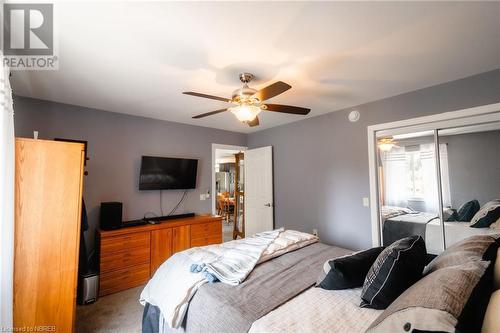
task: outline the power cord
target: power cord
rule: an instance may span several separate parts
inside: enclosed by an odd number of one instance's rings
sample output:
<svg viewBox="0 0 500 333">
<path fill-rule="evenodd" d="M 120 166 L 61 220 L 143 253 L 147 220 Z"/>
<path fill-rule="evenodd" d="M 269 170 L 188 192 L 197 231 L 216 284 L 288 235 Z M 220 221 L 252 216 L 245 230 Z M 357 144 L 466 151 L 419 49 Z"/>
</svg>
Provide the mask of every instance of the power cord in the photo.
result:
<svg viewBox="0 0 500 333">
<path fill-rule="evenodd" d="M 177 204 L 170 212 L 167 216 L 169 216 L 173 214 L 178 208 L 180 206 L 187 196 L 187 194 L 188 190 L 185 190 L 180 200 Z"/>
<path fill-rule="evenodd" d="M 169 216 L 173 214 L 179 207 L 184 201 L 186 199 L 188 190 L 185 190 L 180 200 L 179 201 L 168 214 L 167 216 Z M 165 216 L 163 209 L 163 200 L 162 196 L 163 190 L 160 190 L 160 206 L 161 216 Z"/>
<path fill-rule="evenodd" d="M 160 206 L 161 216 L 164 216 L 163 209 L 163 203 L 162 203 L 163 201 L 162 196 L 163 190 L 160 190 Z"/>
</svg>

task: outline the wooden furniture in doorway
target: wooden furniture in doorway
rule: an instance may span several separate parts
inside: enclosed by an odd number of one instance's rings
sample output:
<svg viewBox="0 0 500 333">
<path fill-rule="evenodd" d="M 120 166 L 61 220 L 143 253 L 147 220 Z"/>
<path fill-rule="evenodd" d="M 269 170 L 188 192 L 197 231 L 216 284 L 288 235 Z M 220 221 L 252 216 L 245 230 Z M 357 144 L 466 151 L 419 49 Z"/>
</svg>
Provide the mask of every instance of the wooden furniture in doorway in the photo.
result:
<svg viewBox="0 0 500 333">
<path fill-rule="evenodd" d="M 244 206 L 244 175 L 242 171 L 243 169 L 244 157 L 244 153 L 240 152 L 240 153 L 235 154 L 235 189 L 234 212 L 233 239 L 237 239 L 239 237 L 244 238 L 245 236 Z"/>
<path fill-rule="evenodd" d="M 54 332 L 74 332 L 79 244 L 82 195 L 84 152 L 84 144 L 17 138 L 15 145 L 15 213 L 14 268 L 14 328 L 33 330 L 42 327 Z"/>
<path fill-rule="evenodd" d="M 173 254 L 192 247 L 203 246 L 222 242 L 222 216 L 199 215 L 192 217 L 167 220 L 155 225 L 144 225 L 107 231 L 99 230 L 100 250 L 100 296 L 128 289 L 146 283 L 154 273 L 159 266 Z"/>
</svg>

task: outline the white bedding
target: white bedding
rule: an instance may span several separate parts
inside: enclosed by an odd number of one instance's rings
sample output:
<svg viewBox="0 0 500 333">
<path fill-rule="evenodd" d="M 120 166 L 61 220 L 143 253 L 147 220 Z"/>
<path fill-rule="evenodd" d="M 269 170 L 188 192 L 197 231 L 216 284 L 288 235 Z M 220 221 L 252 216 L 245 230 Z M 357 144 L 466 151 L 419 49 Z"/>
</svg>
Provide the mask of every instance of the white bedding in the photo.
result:
<svg viewBox="0 0 500 333">
<path fill-rule="evenodd" d="M 470 222 L 445 222 L 445 236 L 446 246 L 448 247 L 457 242 L 474 235 L 487 235 L 500 233 L 500 229 L 482 228 L 474 228 L 470 227 Z M 443 243 L 441 231 L 442 227 L 440 219 L 435 219 L 427 224 L 425 237 L 427 253 L 438 254 L 443 251 Z"/>
<path fill-rule="evenodd" d="M 319 288 L 312 287 L 301 294 L 290 300 L 253 323 L 249 333 L 282 332 L 311 332 L 348 333 L 364 332 L 383 310 L 378 310 L 359 307 L 360 301 L 361 288 L 342 290 L 326 290 Z"/>
</svg>

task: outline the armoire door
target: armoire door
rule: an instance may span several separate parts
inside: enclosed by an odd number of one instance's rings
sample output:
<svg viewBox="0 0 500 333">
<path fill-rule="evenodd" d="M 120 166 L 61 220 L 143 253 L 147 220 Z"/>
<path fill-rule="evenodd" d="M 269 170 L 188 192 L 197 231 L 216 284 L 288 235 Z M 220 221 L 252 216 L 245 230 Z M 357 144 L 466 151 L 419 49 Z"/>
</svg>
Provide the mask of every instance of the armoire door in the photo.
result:
<svg viewBox="0 0 500 333">
<path fill-rule="evenodd" d="M 83 144 L 29 139 L 16 139 L 15 180 L 15 241 L 14 270 L 14 327 L 51 327 L 58 332 L 73 332 L 76 301 L 76 291 L 82 194 L 84 151 Z"/>
</svg>

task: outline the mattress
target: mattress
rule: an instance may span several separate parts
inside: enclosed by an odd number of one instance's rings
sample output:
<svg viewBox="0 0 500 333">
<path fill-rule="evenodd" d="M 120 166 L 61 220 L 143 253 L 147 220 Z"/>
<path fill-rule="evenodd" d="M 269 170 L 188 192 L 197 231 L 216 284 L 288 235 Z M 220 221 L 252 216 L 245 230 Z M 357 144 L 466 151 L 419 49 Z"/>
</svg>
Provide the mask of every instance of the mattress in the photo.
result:
<svg viewBox="0 0 500 333">
<path fill-rule="evenodd" d="M 474 235 L 481 235 L 500 234 L 500 229 L 480 228 L 474 228 L 470 227 L 470 222 L 445 222 L 445 234 L 446 246 L 448 247 L 461 240 Z M 433 254 L 440 254 L 443 250 L 442 230 L 441 219 L 435 219 L 427 224 L 425 237 L 427 252 Z"/>
<path fill-rule="evenodd" d="M 383 311 L 372 309 L 359 307 L 360 301 L 361 288 L 341 290 L 325 290 L 320 288 L 312 287 L 301 294 L 283 304 L 277 308 L 253 323 L 249 332 L 253 333 L 274 332 L 329 332 L 333 333 L 358 332 L 364 332 L 370 325 Z"/>
</svg>

